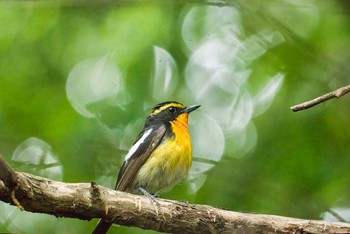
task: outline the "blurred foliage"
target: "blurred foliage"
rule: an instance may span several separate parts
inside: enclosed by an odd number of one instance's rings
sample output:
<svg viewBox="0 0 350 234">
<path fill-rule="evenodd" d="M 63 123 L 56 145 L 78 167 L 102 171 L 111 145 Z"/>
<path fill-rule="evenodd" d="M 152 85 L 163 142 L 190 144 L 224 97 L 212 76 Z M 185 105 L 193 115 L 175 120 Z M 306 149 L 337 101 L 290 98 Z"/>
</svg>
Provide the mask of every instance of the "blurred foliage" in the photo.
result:
<svg viewBox="0 0 350 234">
<path fill-rule="evenodd" d="M 350 112 L 348 95 L 296 114 L 290 111 L 289 106 L 311 99 L 349 83 L 350 33 L 349 5 L 347 1 L 250 1 L 224 2 L 220 1 L 183 3 L 155 1 L 144 2 L 138 1 L 117 3 L 112 1 L 4 1 L 0 3 L 0 152 L 16 169 L 50 177 L 68 182 L 88 182 L 93 180 L 112 187 L 123 157 L 142 127 L 143 121 L 154 104 L 163 101 L 158 99 L 177 100 L 187 105 L 202 104 L 201 112 L 194 113 L 190 120 L 196 164 L 190 179 L 164 194 L 163 197 L 211 205 L 229 210 L 265 213 L 311 219 L 337 220 L 331 213 L 336 211 L 345 221 L 350 221 L 349 174 L 350 157 L 348 152 Z M 97 221 L 88 222 L 23 212 L 0 202 L 0 232 L 39 233 L 90 233 Z M 110 233 L 151 232 L 133 228 L 113 228 Z M 52 171 L 44 168 L 51 164 L 56 168 Z"/>
</svg>

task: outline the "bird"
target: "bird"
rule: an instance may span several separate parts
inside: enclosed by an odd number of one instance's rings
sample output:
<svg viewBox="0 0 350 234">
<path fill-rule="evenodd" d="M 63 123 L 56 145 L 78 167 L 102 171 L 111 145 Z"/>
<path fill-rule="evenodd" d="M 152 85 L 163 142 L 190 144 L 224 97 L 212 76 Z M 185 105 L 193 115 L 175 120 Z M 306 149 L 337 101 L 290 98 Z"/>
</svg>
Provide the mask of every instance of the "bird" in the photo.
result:
<svg viewBox="0 0 350 234">
<path fill-rule="evenodd" d="M 135 194 L 144 194 L 154 201 L 156 197 L 152 196 L 170 189 L 184 179 L 189 173 L 192 163 L 192 147 L 191 140 L 188 128 L 188 119 L 189 113 L 199 108 L 201 105 L 186 106 L 176 101 L 165 101 L 154 106 L 150 114 L 146 118 L 143 129 L 126 155 L 118 175 L 115 187 L 116 190 L 123 191 Z M 111 222 L 101 219 L 93 231 L 92 234 L 105 234 L 111 226 Z"/>
</svg>

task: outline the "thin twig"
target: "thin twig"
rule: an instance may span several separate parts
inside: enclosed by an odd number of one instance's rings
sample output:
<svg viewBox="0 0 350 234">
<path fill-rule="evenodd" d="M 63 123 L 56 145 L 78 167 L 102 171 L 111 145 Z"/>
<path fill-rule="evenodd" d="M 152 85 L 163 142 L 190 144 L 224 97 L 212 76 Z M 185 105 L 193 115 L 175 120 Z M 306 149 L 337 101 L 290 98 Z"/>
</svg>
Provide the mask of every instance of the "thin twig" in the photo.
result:
<svg viewBox="0 0 350 234">
<path fill-rule="evenodd" d="M 329 209 L 328 212 L 335 217 L 338 221 L 343 222 L 347 222 L 345 219 L 332 209 Z"/>
<path fill-rule="evenodd" d="M 307 109 L 326 101 L 334 98 L 338 98 L 350 92 L 350 85 L 347 85 L 329 93 L 323 95 L 314 99 L 297 105 L 290 107 L 292 111 L 296 112 L 302 110 Z"/>
</svg>

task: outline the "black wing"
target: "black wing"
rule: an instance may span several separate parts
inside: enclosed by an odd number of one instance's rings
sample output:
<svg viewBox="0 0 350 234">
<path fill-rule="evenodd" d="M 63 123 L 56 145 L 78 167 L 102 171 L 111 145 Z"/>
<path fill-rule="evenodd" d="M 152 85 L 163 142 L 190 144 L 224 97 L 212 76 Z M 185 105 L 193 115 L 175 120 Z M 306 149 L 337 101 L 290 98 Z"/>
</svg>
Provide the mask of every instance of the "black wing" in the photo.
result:
<svg viewBox="0 0 350 234">
<path fill-rule="evenodd" d="M 126 159 L 123 164 L 118 175 L 118 179 L 115 188 L 116 190 L 125 191 L 131 183 L 139 170 L 149 157 L 155 148 L 158 146 L 166 132 L 166 127 L 162 124 L 145 130 L 139 135 L 137 139 L 138 139 L 130 150 L 126 157 Z"/>
</svg>

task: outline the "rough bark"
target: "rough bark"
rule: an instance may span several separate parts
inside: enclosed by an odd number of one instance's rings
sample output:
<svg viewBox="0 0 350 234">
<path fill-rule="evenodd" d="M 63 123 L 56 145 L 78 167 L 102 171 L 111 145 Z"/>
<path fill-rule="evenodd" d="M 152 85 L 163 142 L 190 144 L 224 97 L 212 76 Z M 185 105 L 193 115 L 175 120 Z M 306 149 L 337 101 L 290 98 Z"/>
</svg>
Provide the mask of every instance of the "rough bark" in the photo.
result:
<svg viewBox="0 0 350 234">
<path fill-rule="evenodd" d="M 66 183 L 55 181 L 25 173 L 16 172 L 0 157 L 0 200 L 9 203 L 27 211 L 54 215 L 60 217 L 68 217 L 89 220 L 96 218 L 103 218 L 120 225 L 132 226 L 164 232 L 179 233 L 350 233 L 350 224 L 337 222 L 330 222 L 310 220 L 306 220 L 270 215 L 242 213 L 224 210 L 205 205 L 197 205 L 176 201 L 161 199 L 157 199 L 158 204 L 145 197 L 112 190 L 92 183 Z"/>
</svg>

